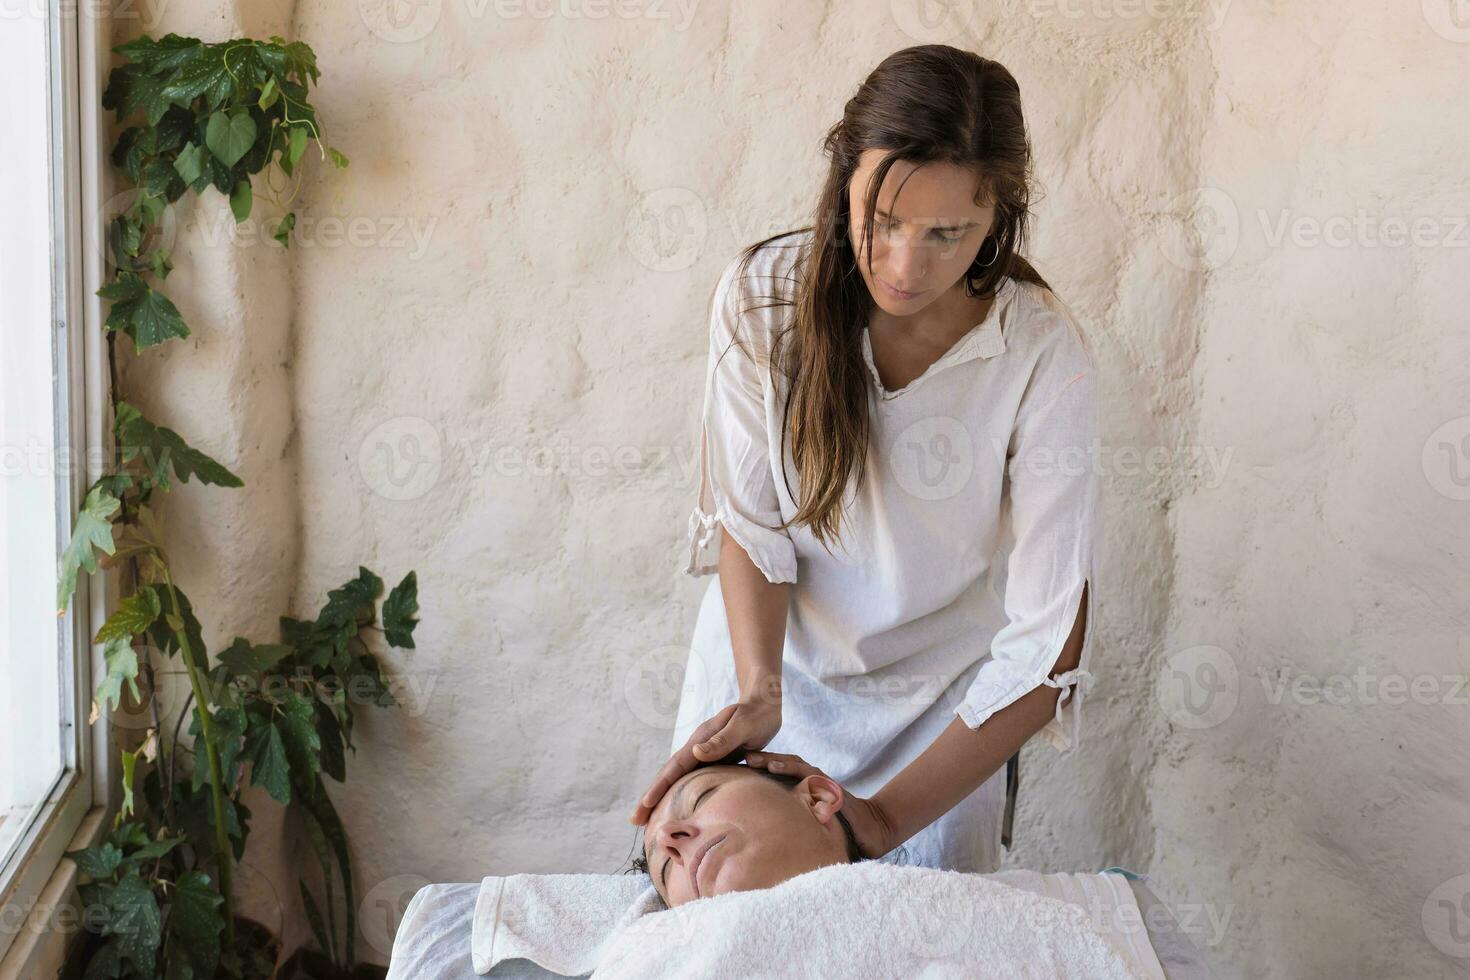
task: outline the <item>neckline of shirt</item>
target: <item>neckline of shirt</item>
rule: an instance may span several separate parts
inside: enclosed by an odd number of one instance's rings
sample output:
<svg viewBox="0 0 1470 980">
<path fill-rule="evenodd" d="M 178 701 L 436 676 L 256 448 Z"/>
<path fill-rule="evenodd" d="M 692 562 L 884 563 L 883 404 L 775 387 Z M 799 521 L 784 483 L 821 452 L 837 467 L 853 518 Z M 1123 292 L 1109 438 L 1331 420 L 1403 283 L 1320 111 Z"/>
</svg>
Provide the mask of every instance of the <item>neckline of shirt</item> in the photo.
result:
<svg viewBox="0 0 1470 980">
<path fill-rule="evenodd" d="M 949 366 L 967 361 L 977 356 L 987 358 L 997 355 L 1006 349 L 1001 324 L 1001 312 L 1010 300 L 1016 288 L 1016 280 L 1006 276 L 997 290 L 995 299 L 986 315 L 918 376 L 902 387 L 890 390 L 884 386 L 874 361 L 869 330 L 865 323 L 862 329 L 862 354 L 880 400 L 890 400 L 912 390 L 928 378 Z"/>
</svg>

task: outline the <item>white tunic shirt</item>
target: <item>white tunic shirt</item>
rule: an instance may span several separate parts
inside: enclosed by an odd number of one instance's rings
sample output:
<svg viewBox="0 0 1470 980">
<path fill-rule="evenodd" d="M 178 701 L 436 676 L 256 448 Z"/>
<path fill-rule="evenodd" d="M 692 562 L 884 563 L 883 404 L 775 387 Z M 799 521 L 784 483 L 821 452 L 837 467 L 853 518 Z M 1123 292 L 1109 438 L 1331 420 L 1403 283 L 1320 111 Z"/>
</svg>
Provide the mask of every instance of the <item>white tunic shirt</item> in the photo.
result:
<svg viewBox="0 0 1470 980">
<path fill-rule="evenodd" d="M 737 283 L 738 257 L 727 266 L 716 289 L 702 422 L 702 476 L 689 530 L 688 574 L 716 572 L 722 524 L 770 582 L 792 582 L 783 661 L 783 727 L 767 749 L 798 754 L 859 795 L 869 796 L 931 744 L 956 715 L 973 729 L 1041 683 L 1062 689 L 1056 713 L 1040 734 L 1050 745 L 1068 752 L 1078 744 L 1094 613 L 1087 617 L 1080 667 L 1051 680 L 1048 676 L 1075 621 L 1084 582 L 1095 582 L 1100 521 L 1096 447 L 1096 371 L 1075 320 L 1055 295 L 1033 284 L 1005 279 L 988 314 L 915 380 L 895 391 L 881 386 L 865 324 L 861 343 L 870 381 L 871 436 L 862 490 L 848 483 L 840 539 L 830 554 L 805 527 L 771 530 L 796 512 L 797 471 L 783 432 L 786 383 L 767 369 L 771 341 L 790 316 L 790 306 L 760 307 L 773 292 L 789 297 L 793 262 L 812 235 L 804 231 L 763 246 Z M 694 727 L 739 696 L 718 577 L 713 579 L 700 608 L 672 748 L 683 746 Z M 984 872 L 998 869 L 999 809 L 1005 798 L 1004 767 L 967 801 L 909 843 L 919 863 Z"/>
</svg>

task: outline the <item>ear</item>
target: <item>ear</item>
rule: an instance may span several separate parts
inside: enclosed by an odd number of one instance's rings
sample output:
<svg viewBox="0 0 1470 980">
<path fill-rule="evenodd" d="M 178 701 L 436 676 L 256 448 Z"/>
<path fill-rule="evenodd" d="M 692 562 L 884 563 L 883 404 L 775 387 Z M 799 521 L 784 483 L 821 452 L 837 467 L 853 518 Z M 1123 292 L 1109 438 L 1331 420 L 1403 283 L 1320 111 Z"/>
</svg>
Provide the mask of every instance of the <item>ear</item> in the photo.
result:
<svg viewBox="0 0 1470 980">
<path fill-rule="evenodd" d="M 796 788 L 798 796 L 810 807 L 814 815 L 823 824 L 831 822 L 845 802 L 845 792 L 839 783 L 827 776 L 820 774 L 813 774 L 804 778 Z"/>
</svg>

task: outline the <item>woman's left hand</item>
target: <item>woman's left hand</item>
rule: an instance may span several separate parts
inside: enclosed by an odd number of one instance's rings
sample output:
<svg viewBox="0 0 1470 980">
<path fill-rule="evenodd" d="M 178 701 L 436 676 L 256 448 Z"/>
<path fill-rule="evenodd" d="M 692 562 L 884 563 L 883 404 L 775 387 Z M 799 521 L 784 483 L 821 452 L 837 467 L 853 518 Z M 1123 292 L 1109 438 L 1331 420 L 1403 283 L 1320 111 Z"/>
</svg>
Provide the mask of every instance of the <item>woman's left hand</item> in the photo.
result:
<svg viewBox="0 0 1470 980">
<path fill-rule="evenodd" d="M 881 858 L 896 846 L 890 843 L 892 832 L 888 821 L 880 809 L 872 800 L 856 796 L 844 788 L 844 803 L 839 809 L 851 826 L 859 848 L 866 858 Z M 796 755 L 761 751 L 745 753 L 744 760 L 747 765 L 783 775 L 792 775 L 801 778 L 815 774 L 831 779 L 826 773 Z"/>
</svg>

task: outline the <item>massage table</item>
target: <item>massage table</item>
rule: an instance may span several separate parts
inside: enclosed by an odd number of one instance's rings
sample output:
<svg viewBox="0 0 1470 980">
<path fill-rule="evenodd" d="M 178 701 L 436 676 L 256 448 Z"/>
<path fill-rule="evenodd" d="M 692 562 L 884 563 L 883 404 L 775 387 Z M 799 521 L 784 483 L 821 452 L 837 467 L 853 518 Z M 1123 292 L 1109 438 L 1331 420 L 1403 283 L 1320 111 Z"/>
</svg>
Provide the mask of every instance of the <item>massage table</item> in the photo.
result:
<svg viewBox="0 0 1470 980">
<path fill-rule="evenodd" d="M 428 884 L 416 892 L 406 909 L 394 940 L 388 980 L 479 980 L 480 975 L 500 980 L 556 980 L 560 976 L 522 958 L 502 961 L 487 974 L 476 974 L 471 961 L 472 922 L 481 883 Z M 1138 903 L 1151 945 L 1163 968 L 1167 980 L 1225 980 L 1211 968 L 1217 961 L 1198 947 L 1159 898 L 1140 879 L 1128 872 L 1122 872 Z"/>
</svg>

